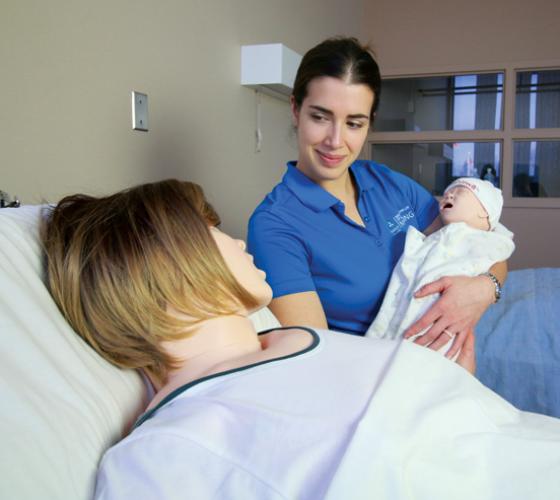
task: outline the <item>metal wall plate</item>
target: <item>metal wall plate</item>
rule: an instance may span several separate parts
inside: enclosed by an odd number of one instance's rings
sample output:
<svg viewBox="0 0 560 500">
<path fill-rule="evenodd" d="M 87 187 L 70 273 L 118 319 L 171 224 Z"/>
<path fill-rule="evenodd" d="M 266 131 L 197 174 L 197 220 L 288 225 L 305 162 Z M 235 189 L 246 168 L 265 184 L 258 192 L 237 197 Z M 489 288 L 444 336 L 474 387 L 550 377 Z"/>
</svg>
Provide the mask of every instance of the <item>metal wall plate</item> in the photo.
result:
<svg viewBox="0 0 560 500">
<path fill-rule="evenodd" d="M 132 91 L 132 128 L 135 130 L 148 131 L 148 95 L 143 93 Z"/>
</svg>

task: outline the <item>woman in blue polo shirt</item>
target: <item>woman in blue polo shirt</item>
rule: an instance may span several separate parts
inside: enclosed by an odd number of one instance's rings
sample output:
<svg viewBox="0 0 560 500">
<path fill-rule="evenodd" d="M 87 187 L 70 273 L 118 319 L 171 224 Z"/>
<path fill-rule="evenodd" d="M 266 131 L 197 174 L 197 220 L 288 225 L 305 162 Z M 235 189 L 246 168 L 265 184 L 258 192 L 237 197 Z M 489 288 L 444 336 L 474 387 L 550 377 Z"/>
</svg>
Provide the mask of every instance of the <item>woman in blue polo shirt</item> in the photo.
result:
<svg viewBox="0 0 560 500">
<path fill-rule="evenodd" d="M 248 242 L 257 266 L 265 271 L 275 296 L 270 307 L 283 325 L 306 325 L 328 328 L 362 336 L 378 311 L 392 271 L 403 250 L 407 226 L 411 225 L 428 234 L 441 227 L 437 202 L 426 190 L 411 179 L 382 165 L 357 159 L 365 141 L 379 103 L 380 77 L 378 66 L 368 49 L 352 38 L 327 39 L 306 53 L 298 70 L 291 99 L 291 105 L 299 152 L 297 162 L 289 162 L 284 178 L 254 211 L 249 223 Z M 412 336 L 432 325 L 416 342 L 436 349 L 448 341 L 446 331 L 455 335 L 455 342 L 448 355 L 453 356 L 460 348 L 487 307 L 495 301 L 495 284 L 486 276 L 473 277 L 446 277 L 423 288 L 417 296 L 441 293 L 441 298 L 405 335 Z M 502 283 L 507 273 L 505 263 L 499 263 L 490 270 Z"/>
</svg>

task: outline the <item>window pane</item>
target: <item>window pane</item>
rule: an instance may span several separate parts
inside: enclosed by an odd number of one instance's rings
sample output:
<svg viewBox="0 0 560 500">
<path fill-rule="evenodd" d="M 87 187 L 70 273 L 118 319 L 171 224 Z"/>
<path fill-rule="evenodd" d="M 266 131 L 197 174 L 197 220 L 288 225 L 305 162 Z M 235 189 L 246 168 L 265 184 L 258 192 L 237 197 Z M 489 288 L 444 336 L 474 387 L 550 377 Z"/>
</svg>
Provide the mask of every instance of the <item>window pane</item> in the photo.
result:
<svg viewBox="0 0 560 500">
<path fill-rule="evenodd" d="M 458 177 L 473 177 L 484 178 L 493 182 L 495 186 L 500 186 L 500 166 L 501 150 L 499 142 L 471 142 L 445 143 L 419 143 L 371 144 L 371 156 L 374 161 L 385 164 L 391 168 L 407 175 L 418 182 L 434 195 L 442 195 L 445 187 Z"/>
<path fill-rule="evenodd" d="M 441 130 L 492 130 L 501 129 L 503 82 L 503 73 L 413 78 L 383 79 L 380 104 L 374 124 L 375 131 L 418 131 Z"/>
<path fill-rule="evenodd" d="M 560 127 L 560 70 L 550 70 L 546 71 L 529 71 L 517 73 L 516 105 L 515 114 L 515 123 L 517 128 L 543 128 Z"/>
<path fill-rule="evenodd" d="M 560 141 L 514 141 L 514 169 L 513 190 L 512 195 L 516 197 L 560 197 Z"/>
</svg>

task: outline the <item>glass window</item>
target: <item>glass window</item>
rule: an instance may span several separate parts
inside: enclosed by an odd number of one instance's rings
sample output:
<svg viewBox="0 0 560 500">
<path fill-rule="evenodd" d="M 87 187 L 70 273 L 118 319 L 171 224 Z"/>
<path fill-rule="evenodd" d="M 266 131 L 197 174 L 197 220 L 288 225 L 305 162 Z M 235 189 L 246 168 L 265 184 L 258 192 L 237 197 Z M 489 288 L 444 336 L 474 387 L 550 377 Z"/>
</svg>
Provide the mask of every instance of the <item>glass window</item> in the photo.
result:
<svg viewBox="0 0 560 500">
<path fill-rule="evenodd" d="M 445 187 L 458 177 L 475 177 L 487 179 L 499 187 L 501 171 L 500 165 L 501 157 L 501 142 L 460 142 L 454 143 L 432 142 L 430 143 L 395 143 L 371 144 L 371 158 L 376 162 L 385 164 L 395 170 L 412 177 L 434 195 L 442 195 Z"/>
<path fill-rule="evenodd" d="M 383 80 L 380 104 L 374 124 L 375 130 L 382 132 L 405 131 L 456 130 L 501 130 L 503 83 L 503 73 L 479 74 L 430 77 L 400 78 Z"/>
<path fill-rule="evenodd" d="M 549 128 L 560 127 L 560 70 L 549 70 L 545 71 L 526 71 L 517 73 L 516 95 L 515 126 L 518 128 L 527 128 L 531 129 L 540 128 Z"/>
<path fill-rule="evenodd" d="M 512 196 L 517 197 L 560 197 L 560 140 L 545 141 L 514 141 L 514 163 Z"/>
</svg>

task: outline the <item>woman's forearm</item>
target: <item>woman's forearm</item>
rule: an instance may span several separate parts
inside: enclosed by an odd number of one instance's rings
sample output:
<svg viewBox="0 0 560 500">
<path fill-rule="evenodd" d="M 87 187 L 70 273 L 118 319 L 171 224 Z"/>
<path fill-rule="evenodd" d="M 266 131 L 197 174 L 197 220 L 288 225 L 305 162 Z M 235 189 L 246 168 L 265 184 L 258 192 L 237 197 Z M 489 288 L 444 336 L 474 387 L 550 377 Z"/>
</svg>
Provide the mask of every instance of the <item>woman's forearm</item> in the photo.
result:
<svg viewBox="0 0 560 500">
<path fill-rule="evenodd" d="M 493 274 L 498 280 L 502 286 L 506 280 L 508 272 L 508 268 L 507 261 L 502 261 L 496 263 L 490 267 L 489 272 Z"/>
</svg>

